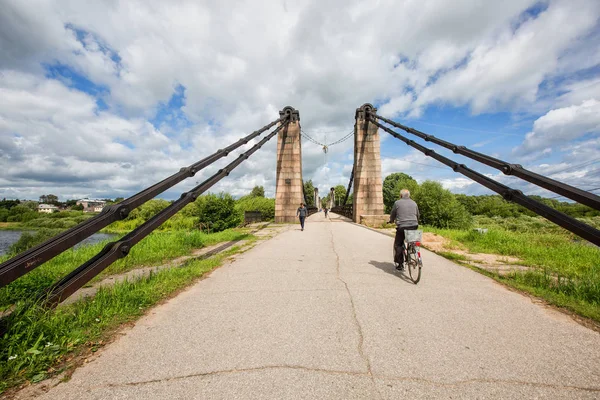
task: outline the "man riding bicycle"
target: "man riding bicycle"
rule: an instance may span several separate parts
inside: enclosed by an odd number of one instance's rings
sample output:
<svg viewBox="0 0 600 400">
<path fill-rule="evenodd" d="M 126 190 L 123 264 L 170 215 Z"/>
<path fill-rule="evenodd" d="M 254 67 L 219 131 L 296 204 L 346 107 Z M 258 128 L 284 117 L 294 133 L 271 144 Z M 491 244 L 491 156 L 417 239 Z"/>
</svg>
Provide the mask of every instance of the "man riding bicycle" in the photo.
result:
<svg viewBox="0 0 600 400">
<path fill-rule="evenodd" d="M 390 223 L 394 222 L 396 225 L 396 232 L 394 245 L 396 269 L 402 271 L 404 268 L 404 250 L 405 230 L 415 230 L 418 228 L 419 210 L 417 205 L 410 197 L 410 193 L 408 189 L 401 189 L 401 198 L 394 203 L 390 216 Z"/>
</svg>

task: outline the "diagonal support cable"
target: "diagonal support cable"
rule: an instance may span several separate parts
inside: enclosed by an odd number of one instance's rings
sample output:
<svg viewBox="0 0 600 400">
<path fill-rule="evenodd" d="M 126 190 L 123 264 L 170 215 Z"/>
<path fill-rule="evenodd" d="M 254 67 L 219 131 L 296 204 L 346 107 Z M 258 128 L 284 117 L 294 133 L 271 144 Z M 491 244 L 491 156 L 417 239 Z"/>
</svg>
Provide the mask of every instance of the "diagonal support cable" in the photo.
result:
<svg viewBox="0 0 600 400">
<path fill-rule="evenodd" d="M 372 123 L 408 145 L 448 166 L 457 172 L 501 195 L 505 200 L 515 202 L 536 213 L 598 246 L 600 246 L 600 231 L 544 204 L 534 200 L 525 195 L 520 191 L 504 185 L 488 177 L 465 166 L 436 153 L 434 150 L 427 148 L 401 135 L 378 122 L 371 116 L 369 118 Z"/>
<path fill-rule="evenodd" d="M 355 167 L 353 166 L 350 177 L 348 186 L 347 188 L 345 197 L 343 202 L 342 205 L 346 205 L 349 197 L 350 191 L 352 187 L 354 175 Z"/>
<path fill-rule="evenodd" d="M 101 213 L 62 233 L 0 264 L 0 287 L 4 286 L 68 249 L 112 223 L 127 217 L 131 211 L 168 189 L 187 178 L 192 177 L 199 171 L 223 157 L 227 156 L 230 152 L 249 142 L 278 123 L 289 117 L 285 116 L 266 125 L 234 143 L 191 165 L 183 168 L 178 172 L 169 177 L 117 204 L 105 208 Z"/>
<path fill-rule="evenodd" d="M 155 215 L 150 219 L 123 237 L 118 241 L 107 244 L 102 250 L 91 259 L 74 270 L 50 288 L 46 293 L 43 300 L 47 305 L 56 305 L 79 289 L 115 261 L 128 255 L 130 249 L 188 204 L 194 201 L 199 196 L 228 175 L 238 166 L 260 148 L 283 128 L 287 126 L 289 119 L 285 117 L 285 122 L 247 151 L 239 155 L 237 159 L 188 192 L 182 194 L 179 199 Z"/>
<path fill-rule="evenodd" d="M 376 114 L 371 114 L 371 116 L 430 142 L 437 144 L 450 150 L 457 154 L 462 155 L 501 171 L 505 174 L 514 176 L 558 194 L 600 211 L 600 196 L 536 173 L 526 169 L 518 164 L 512 164 L 470 149 L 464 146 L 459 146 L 398 123 Z"/>
</svg>

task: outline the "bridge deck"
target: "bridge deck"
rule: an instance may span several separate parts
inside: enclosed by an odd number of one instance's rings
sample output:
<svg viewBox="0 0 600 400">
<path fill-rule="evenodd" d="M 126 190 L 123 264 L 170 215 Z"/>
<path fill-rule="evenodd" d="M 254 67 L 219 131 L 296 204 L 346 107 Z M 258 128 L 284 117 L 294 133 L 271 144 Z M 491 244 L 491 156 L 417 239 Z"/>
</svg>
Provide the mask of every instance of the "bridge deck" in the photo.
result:
<svg viewBox="0 0 600 400">
<path fill-rule="evenodd" d="M 250 250 L 139 321 L 126 335 L 107 347 L 97 359 L 76 371 L 71 380 L 50 390 L 43 398 L 86 399 L 113 398 L 141 399 L 278 398 L 532 398 L 597 398 L 600 394 L 600 336 L 559 313 L 539 305 L 481 275 L 424 250 L 424 274 L 418 287 L 394 271 L 390 261 L 392 239 L 332 216 L 336 221 L 325 221 L 322 212 L 309 218 L 304 233 L 296 226 Z"/>
</svg>

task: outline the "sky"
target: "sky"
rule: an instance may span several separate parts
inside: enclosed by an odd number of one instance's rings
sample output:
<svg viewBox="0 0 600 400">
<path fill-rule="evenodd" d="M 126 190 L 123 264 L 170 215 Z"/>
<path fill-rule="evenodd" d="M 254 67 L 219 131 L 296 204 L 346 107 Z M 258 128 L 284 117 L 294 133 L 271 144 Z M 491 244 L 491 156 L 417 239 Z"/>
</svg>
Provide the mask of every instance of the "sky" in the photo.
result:
<svg viewBox="0 0 600 400">
<path fill-rule="evenodd" d="M 438 137 L 514 163 L 578 187 L 600 193 L 600 2 L 596 0 L 541 1 L 513 0 L 498 1 L 474 0 L 271 1 L 84 1 L 0 0 L 0 198 L 38 199 L 40 195 L 53 193 L 61 199 L 128 197 L 276 119 L 280 110 L 289 105 L 299 110 L 302 130 L 319 143 L 332 143 L 353 130 L 355 109 L 368 102 L 378 108 L 379 114 Z M 487 194 L 491 192 L 381 131 L 382 176 L 404 171 L 419 181 L 434 180 L 456 193 Z M 302 140 L 303 176 L 325 193 L 334 185 L 347 185 L 353 161 L 353 140 L 332 145 L 327 153 L 308 140 Z M 267 197 L 275 194 L 276 143 L 274 139 L 210 191 L 226 191 L 237 197 L 247 194 L 256 185 L 264 186 Z M 428 147 L 526 193 L 554 197 L 551 193 L 428 143 Z M 209 177 L 255 141 L 164 193 L 161 198 L 173 199 Z"/>
</svg>

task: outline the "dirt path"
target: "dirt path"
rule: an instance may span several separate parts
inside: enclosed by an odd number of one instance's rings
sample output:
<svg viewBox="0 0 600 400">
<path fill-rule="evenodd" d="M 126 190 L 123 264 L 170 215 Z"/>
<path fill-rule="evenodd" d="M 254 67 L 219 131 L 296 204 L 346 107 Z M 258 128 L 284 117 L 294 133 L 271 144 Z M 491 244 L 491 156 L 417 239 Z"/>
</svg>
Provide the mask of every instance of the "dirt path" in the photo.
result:
<svg viewBox="0 0 600 400">
<path fill-rule="evenodd" d="M 514 271 L 524 271 L 532 268 L 519 264 L 523 261 L 516 257 L 485 253 L 473 253 L 468 251 L 465 246 L 458 243 L 454 243 L 449 239 L 431 232 L 424 232 L 422 242 L 423 247 L 429 250 L 458 262 L 468 264 L 501 275 L 506 275 Z M 389 228 L 385 229 L 376 229 L 392 237 L 395 235 L 395 228 Z"/>
</svg>

